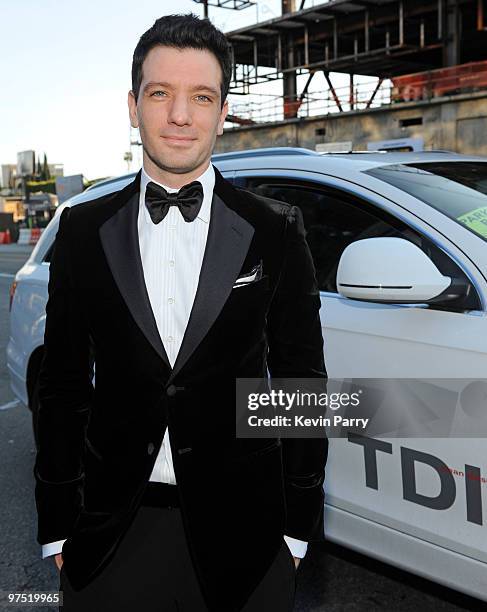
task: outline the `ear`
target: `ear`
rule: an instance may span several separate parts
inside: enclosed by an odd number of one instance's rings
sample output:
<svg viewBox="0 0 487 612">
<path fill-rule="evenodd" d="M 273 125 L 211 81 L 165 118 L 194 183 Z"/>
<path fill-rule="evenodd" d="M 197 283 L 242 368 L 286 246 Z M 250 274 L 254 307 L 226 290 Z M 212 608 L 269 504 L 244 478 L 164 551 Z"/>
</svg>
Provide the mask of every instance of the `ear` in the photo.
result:
<svg viewBox="0 0 487 612">
<path fill-rule="evenodd" d="M 221 111 L 219 120 L 218 125 L 217 135 L 222 135 L 223 133 L 223 128 L 227 114 L 229 109 L 228 104 L 228 99 L 225 99 L 225 101 Z"/>
<path fill-rule="evenodd" d="M 128 93 L 128 102 L 130 121 L 132 128 L 139 128 L 138 122 L 137 113 L 137 105 L 134 94 L 131 89 Z"/>
</svg>

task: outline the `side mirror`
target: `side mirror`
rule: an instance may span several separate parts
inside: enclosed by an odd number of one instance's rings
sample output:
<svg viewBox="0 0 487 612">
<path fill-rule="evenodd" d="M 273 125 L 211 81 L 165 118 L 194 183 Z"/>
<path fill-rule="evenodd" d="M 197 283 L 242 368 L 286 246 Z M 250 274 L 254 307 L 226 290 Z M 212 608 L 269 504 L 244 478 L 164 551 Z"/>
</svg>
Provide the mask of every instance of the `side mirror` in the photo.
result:
<svg viewBox="0 0 487 612">
<path fill-rule="evenodd" d="M 378 302 L 401 303 L 424 303 L 455 299 L 463 295 L 466 289 L 463 282 L 442 275 L 435 265 L 421 249 L 411 242 L 402 238 L 380 237 L 359 240 L 348 245 L 342 253 L 337 270 L 337 287 L 340 295 L 348 298 Z"/>
</svg>

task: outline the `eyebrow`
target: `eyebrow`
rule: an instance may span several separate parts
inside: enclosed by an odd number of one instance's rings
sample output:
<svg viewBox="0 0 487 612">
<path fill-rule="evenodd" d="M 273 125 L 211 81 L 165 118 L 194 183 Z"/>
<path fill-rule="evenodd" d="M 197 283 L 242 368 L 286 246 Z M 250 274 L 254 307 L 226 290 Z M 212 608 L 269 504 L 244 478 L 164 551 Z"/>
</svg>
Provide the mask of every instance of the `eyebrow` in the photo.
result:
<svg viewBox="0 0 487 612">
<path fill-rule="evenodd" d="M 215 88 L 205 84 L 199 84 L 192 87 L 192 91 L 200 91 L 202 90 L 212 92 L 217 98 L 220 92 Z M 172 88 L 171 84 L 166 82 L 154 82 L 152 81 L 147 83 L 144 87 L 144 92 L 148 89 L 153 86 L 161 86 L 165 87 Z"/>
</svg>

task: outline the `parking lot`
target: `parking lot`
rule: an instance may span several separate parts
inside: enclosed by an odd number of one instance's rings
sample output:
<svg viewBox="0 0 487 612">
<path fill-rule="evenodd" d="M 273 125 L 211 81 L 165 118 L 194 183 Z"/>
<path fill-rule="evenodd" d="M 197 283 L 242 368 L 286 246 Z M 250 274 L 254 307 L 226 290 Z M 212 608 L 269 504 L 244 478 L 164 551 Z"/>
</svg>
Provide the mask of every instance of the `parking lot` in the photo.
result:
<svg viewBox="0 0 487 612">
<path fill-rule="evenodd" d="M 0 543 L 0 590 L 17 592 L 34 591 L 53 591 L 58 589 L 57 572 L 53 559 L 42 560 L 36 537 L 36 513 L 34 497 L 34 481 L 32 470 L 35 453 L 29 410 L 16 399 L 10 389 L 5 357 L 5 349 L 9 333 L 8 292 L 15 273 L 23 264 L 32 248 L 13 244 L 0 246 L 0 386 L 0 503 L 3 510 Z M 295 610 L 299 612 L 316 612 L 350 610 L 445 611 L 486 609 L 481 602 L 330 543 L 310 545 L 308 553 L 297 571 L 297 589 Z M 0 610 L 13 609 L 9 605 Z"/>
</svg>

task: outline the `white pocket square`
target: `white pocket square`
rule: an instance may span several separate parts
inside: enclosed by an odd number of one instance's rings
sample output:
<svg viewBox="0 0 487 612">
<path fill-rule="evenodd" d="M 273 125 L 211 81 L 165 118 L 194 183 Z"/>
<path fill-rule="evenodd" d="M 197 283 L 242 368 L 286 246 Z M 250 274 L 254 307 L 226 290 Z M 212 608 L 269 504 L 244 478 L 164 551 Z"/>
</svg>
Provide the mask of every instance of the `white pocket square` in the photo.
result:
<svg viewBox="0 0 487 612">
<path fill-rule="evenodd" d="M 232 288 L 236 288 L 241 287 L 260 279 L 262 276 L 262 260 L 249 272 L 243 275 L 236 279 L 235 283 Z"/>
</svg>

